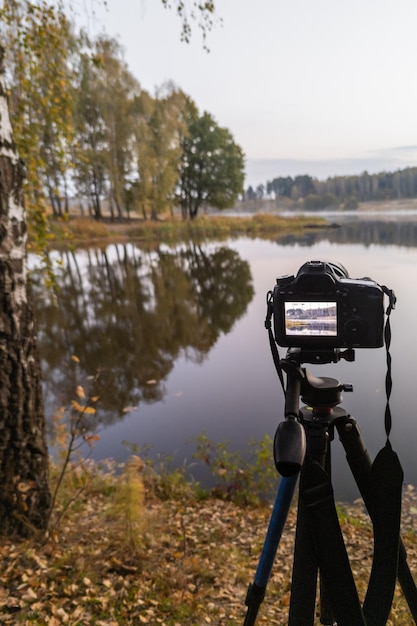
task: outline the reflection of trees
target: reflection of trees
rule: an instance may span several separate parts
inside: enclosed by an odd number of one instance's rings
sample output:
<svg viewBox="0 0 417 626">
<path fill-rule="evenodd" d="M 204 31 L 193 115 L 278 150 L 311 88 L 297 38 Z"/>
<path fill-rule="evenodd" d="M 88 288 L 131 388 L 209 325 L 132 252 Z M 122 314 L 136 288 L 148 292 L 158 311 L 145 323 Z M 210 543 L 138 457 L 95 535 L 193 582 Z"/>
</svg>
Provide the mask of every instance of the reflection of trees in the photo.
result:
<svg viewBox="0 0 417 626">
<path fill-rule="evenodd" d="M 234 251 L 225 247 L 202 248 L 191 244 L 174 250 L 162 249 L 152 253 L 143 253 L 133 246 L 112 246 L 103 251 L 97 249 L 83 253 L 61 253 L 62 271 L 57 274 L 57 307 L 45 296 L 35 273 L 34 283 L 39 331 L 39 341 L 43 364 L 47 401 L 56 404 L 71 401 L 75 387 L 90 375 L 97 376 L 94 392 L 100 396 L 100 405 L 110 421 L 127 405 L 160 400 L 164 394 L 163 382 L 173 367 L 175 359 L 182 354 L 200 363 L 222 333 L 230 331 L 234 323 L 244 312 L 253 295 L 249 265 Z M 81 362 L 77 366 L 70 360 L 75 354 Z"/>
<path fill-rule="evenodd" d="M 403 221 L 387 221 L 377 220 L 373 221 L 361 220 L 351 222 L 342 222 L 340 228 L 334 228 L 314 230 L 310 230 L 302 235 L 289 235 L 278 239 L 277 242 L 281 245 L 303 245 L 309 247 L 321 241 L 328 241 L 332 243 L 349 244 L 359 243 L 367 246 L 372 244 L 387 245 L 394 245 L 408 247 L 417 247 L 417 222 Z"/>
</svg>

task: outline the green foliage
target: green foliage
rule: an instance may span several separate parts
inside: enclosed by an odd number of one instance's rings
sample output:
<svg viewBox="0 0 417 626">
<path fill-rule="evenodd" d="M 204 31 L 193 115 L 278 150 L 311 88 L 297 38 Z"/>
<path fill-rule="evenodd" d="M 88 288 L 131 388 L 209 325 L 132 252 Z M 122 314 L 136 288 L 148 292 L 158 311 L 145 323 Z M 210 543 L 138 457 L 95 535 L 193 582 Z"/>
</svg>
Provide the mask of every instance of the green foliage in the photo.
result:
<svg viewBox="0 0 417 626">
<path fill-rule="evenodd" d="M 195 218 L 201 208 L 210 206 L 220 209 L 232 207 L 243 190 L 244 174 L 244 155 L 240 147 L 235 143 L 231 134 L 227 129 L 219 127 L 213 117 L 206 111 L 201 117 L 193 106 L 189 106 L 188 117 L 188 128 L 182 144 L 183 152 L 181 161 L 178 199 L 182 210 L 183 217 Z"/>
<path fill-rule="evenodd" d="M 142 459 L 143 464 L 142 477 L 147 493 L 155 496 L 162 500 L 176 500 L 193 499 L 195 494 L 195 489 L 199 487 L 188 479 L 187 475 L 187 468 L 186 463 L 179 467 L 175 463 L 174 458 L 166 455 L 158 455 L 156 459 L 151 459 L 149 456 L 151 449 L 147 446 L 141 446 L 124 441 L 126 448 Z"/>
<path fill-rule="evenodd" d="M 339 204 L 339 200 L 333 193 L 327 193 L 322 196 L 319 196 L 314 194 L 310 194 L 305 197 L 303 203 L 303 207 L 307 210 L 320 210 L 332 208 L 338 208 Z"/>
<path fill-rule="evenodd" d="M 197 448 L 193 457 L 202 462 L 208 467 L 217 482 L 211 492 L 218 497 L 245 505 L 258 504 L 263 501 L 269 501 L 277 488 L 278 477 L 273 460 L 272 447 L 272 441 L 268 434 L 259 442 L 251 441 L 246 455 L 239 451 L 230 450 L 227 442 L 214 443 L 203 432 L 196 440 Z"/>
<path fill-rule="evenodd" d="M 267 183 L 267 193 L 278 198 L 304 199 L 304 205 L 312 210 L 343 204 L 345 210 L 356 208 L 358 202 L 399 200 L 405 198 L 415 198 L 417 194 L 417 167 L 409 167 L 395 172 L 382 172 L 370 174 L 366 171 L 359 175 L 330 177 L 323 181 L 308 176 L 284 177 L 277 177 Z M 251 199 L 255 194 L 252 187 L 246 191 L 247 198 Z"/>
<path fill-rule="evenodd" d="M 135 99 L 133 106 L 133 139 L 134 161 L 136 169 L 136 178 L 131 184 L 129 190 L 131 202 L 142 214 L 145 219 L 150 215 L 154 221 L 165 212 L 172 212 L 175 201 L 175 192 L 178 181 L 179 164 L 182 152 L 181 143 L 181 138 L 187 131 L 184 115 L 184 109 L 187 103 L 187 98 L 184 93 L 176 88 L 173 84 L 167 83 L 163 88 L 157 91 L 157 97 L 152 99 L 147 92 L 142 92 Z"/>
<path fill-rule="evenodd" d="M 10 106 L 16 142 L 27 169 L 26 200 L 32 232 L 37 234 L 38 248 L 45 249 L 47 241 L 46 212 L 51 211 L 55 217 L 62 217 L 70 212 L 69 188 L 82 198 L 80 205 L 83 216 L 86 208 L 90 217 L 101 219 L 106 211 L 114 221 L 136 211 L 155 220 L 174 209 L 180 173 L 184 137 L 188 136 L 189 111 L 196 108 L 183 92 L 170 83 L 157 89 L 154 97 L 144 91 L 125 63 L 123 50 L 116 40 L 103 34 L 93 41 L 70 22 L 60 1 L 51 5 L 45 0 L 5 0 L 0 11 L 6 49 L 6 67 L 10 96 Z M 205 198 L 217 207 L 229 206 L 243 182 L 243 164 L 238 183 L 234 169 L 236 159 L 243 161 L 240 148 L 235 145 L 228 131 L 215 126 L 216 146 L 221 146 L 221 153 L 217 155 L 215 172 L 205 174 Z M 190 20 L 196 20 L 205 35 L 213 23 L 214 6 L 212 2 L 192 3 L 191 13 L 187 13 L 186 4 L 180 1 L 162 2 L 168 8 L 176 8 L 183 25 L 183 38 L 188 41 L 191 31 Z"/>
<path fill-rule="evenodd" d="M 103 197 L 107 197 L 112 217 L 122 217 L 127 178 L 132 166 L 131 139 L 134 122 L 132 108 L 134 100 L 140 92 L 139 84 L 129 71 L 123 57 L 123 52 L 117 41 L 102 34 L 95 42 L 88 42 L 88 48 L 78 56 L 78 68 L 74 102 L 75 120 L 75 140 L 73 149 L 74 161 L 76 168 L 74 174 L 79 193 L 88 199 L 89 213 L 99 219 L 102 215 L 101 204 Z"/>
<path fill-rule="evenodd" d="M 40 248 L 45 247 L 46 223 L 44 216 L 46 209 L 46 196 L 53 204 L 59 195 L 58 187 L 63 184 L 69 166 L 67 146 L 72 143 L 72 85 L 71 58 L 75 41 L 70 24 L 60 5 L 52 6 L 44 1 L 32 2 L 25 0 L 5 0 L 0 11 L 0 20 L 3 26 L 3 43 L 6 48 L 6 75 L 10 90 L 9 105 L 18 151 L 26 166 L 26 177 L 25 194 L 30 223 L 37 234 Z"/>
<path fill-rule="evenodd" d="M 358 208 L 358 200 L 356 196 L 349 196 L 345 201 L 343 205 L 343 210 L 354 210 Z"/>
<path fill-rule="evenodd" d="M 275 496 L 278 483 L 278 475 L 274 465 L 271 438 L 267 435 L 260 441 L 250 440 L 246 451 L 230 450 L 228 442 L 212 442 L 204 432 L 195 439 L 196 449 L 193 455 L 194 462 L 191 466 L 183 465 L 178 467 L 174 458 L 160 455 L 152 461 L 149 456 L 150 450 L 124 441 L 128 449 L 144 459 L 143 479 L 148 493 L 152 493 L 162 500 L 188 499 L 214 497 L 233 502 L 242 505 L 257 505 L 268 502 Z M 208 467 L 215 482 L 214 486 L 205 488 L 190 478 L 196 462 Z"/>
</svg>

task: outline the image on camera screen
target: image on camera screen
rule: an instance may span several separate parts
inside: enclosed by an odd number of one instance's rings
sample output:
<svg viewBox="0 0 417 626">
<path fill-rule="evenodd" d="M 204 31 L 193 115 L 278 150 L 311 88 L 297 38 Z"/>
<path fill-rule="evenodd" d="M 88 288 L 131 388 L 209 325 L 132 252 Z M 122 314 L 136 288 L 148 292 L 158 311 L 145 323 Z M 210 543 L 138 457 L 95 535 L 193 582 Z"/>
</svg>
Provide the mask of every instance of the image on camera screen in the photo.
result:
<svg viewBox="0 0 417 626">
<path fill-rule="evenodd" d="M 337 303 L 333 301 L 328 302 L 318 301 L 319 302 L 310 301 L 308 302 L 285 302 L 285 331 L 286 335 L 297 336 L 310 336 L 314 337 L 319 336 L 337 336 Z"/>
</svg>

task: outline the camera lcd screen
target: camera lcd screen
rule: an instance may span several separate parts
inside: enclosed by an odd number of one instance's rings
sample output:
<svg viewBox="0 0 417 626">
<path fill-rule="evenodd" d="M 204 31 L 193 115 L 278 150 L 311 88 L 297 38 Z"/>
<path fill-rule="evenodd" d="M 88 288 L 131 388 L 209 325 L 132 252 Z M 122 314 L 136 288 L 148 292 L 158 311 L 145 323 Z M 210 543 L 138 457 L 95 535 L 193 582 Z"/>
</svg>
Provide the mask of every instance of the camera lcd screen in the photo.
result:
<svg viewBox="0 0 417 626">
<path fill-rule="evenodd" d="M 325 336 L 337 337 L 337 303 L 334 301 L 325 301 L 289 302 L 285 301 L 285 334 L 288 336 L 310 336 L 312 337 Z"/>
</svg>

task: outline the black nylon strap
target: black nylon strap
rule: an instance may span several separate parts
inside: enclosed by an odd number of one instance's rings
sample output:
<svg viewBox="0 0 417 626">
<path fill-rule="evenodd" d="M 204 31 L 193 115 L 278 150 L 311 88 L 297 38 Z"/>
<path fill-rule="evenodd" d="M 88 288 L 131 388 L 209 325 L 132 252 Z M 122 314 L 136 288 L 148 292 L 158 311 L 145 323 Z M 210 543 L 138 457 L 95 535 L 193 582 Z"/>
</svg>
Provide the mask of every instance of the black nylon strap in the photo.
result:
<svg viewBox="0 0 417 626">
<path fill-rule="evenodd" d="M 388 443 L 378 454 L 372 465 L 369 478 L 369 485 L 372 496 L 372 508 L 370 512 L 373 524 L 374 540 L 374 552 L 372 569 L 367 592 L 363 607 L 364 614 L 367 622 L 373 626 L 385 626 L 388 619 L 393 599 L 398 569 L 403 473 L 402 467 L 396 454 Z"/>
<path fill-rule="evenodd" d="M 389 438 L 392 427 L 392 418 L 389 402 L 392 390 L 392 360 L 390 352 L 391 340 L 390 314 L 395 307 L 396 299 L 394 292 L 385 286 L 380 286 L 389 299 L 389 303 L 386 313 L 387 317 L 384 332 L 387 368 L 385 386 L 387 400 L 384 421 L 387 440 L 384 448 L 380 451 L 372 464 L 369 479 L 370 501 L 369 512 L 373 523 L 374 539 L 374 553 L 372 569 L 363 609 L 367 621 L 376 626 L 385 626 L 391 607 L 399 565 L 400 529 L 402 494 L 403 471 L 397 455 L 393 450 Z M 401 558 L 402 570 L 404 569 L 404 558 Z"/>
<path fill-rule="evenodd" d="M 286 392 L 282 369 L 280 363 L 280 359 L 276 343 L 273 334 L 271 326 L 271 322 L 273 311 L 273 292 L 269 291 L 267 294 L 267 313 L 265 321 L 265 327 L 268 331 L 269 342 L 272 355 L 277 374 L 280 381 L 283 392 L 285 398 Z"/>
<path fill-rule="evenodd" d="M 392 426 L 392 417 L 389 402 L 392 390 L 392 360 L 390 352 L 391 339 L 390 312 L 395 308 L 396 298 L 394 291 L 385 286 L 381 285 L 380 287 L 389 299 L 389 305 L 386 311 L 387 319 L 385 326 L 384 334 L 386 350 L 387 372 L 386 374 L 385 385 L 387 401 L 385 411 L 385 415 L 384 419 L 385 429 L 388 441 Z"/>
</svg>

